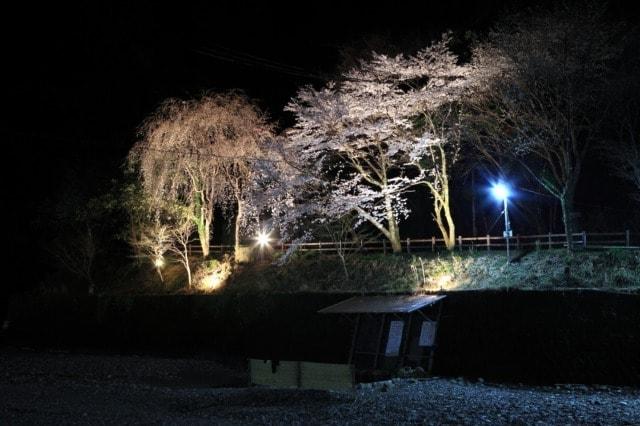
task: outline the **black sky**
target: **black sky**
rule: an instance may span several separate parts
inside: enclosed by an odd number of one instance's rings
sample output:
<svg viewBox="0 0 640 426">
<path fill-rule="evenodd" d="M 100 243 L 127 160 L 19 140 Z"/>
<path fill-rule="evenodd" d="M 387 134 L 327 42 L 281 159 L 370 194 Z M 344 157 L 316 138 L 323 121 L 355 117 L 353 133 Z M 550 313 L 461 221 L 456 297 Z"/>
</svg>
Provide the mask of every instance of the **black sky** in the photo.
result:
<svg viewBox="0 0 640 426">
<path fill-rule="evenodd" d="M 28 205 L 27 212 L 40 200 L 66 184 L 65 175 L 79 172 L 87 183 L 99 182 L 118 175 L 117 169 L 135 139 L 136 126 L 164 99 L 171 96 L 188 96 L 212 89 L 239 88 L 260 101 L 276 120 L 282 119 L 282 107 L 301 85 L 320 82 L 315 75 L 331 75 L 340 61 L 339 48 L 346 44 L 362 46 L 362 40 L 373 35 L 399 45 L 416 44 L 416 40 L 428 40 L 447 29 L 484 29 L 504 7 L 505 1 L 466 2 L 454 0 L 445 2 L 424 2 L 415 4 L 351 5 L 316 2 L 309 5 L 232 3 L 221 7 L 217 1 L 202 5 L 129 2 L 126 6 L 91 1 L 79 6 L 27 5 L 11 16 L 14 24 L 4 37 L 8 47 L 10 77 L 7 81 L 10 107 L 2 131 L 17 163 L 31 169 L 24 178 L 20 188 L 10 187 L 12 198 Z M 202 51 L 213 51 L 213 57 Z"/>
</svg>

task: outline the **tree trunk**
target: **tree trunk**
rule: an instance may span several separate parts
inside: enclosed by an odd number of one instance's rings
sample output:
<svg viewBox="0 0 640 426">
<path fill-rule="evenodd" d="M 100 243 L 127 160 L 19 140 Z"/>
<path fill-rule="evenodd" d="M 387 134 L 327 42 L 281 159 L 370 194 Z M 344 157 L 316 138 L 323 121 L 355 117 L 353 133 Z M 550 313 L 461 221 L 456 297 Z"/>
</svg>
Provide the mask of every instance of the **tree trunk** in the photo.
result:
<svg viewBox="0 0 640 426">
<path fill-rule="evenodd" d="M 188 286 L 190 290 L 192 287 L 192 277 L 190 268 L 189 261 L 188 257 L 185 256 L 185 268 L 187 273 L 188 281 Z"/>
<path fill-rule="evenodd" d="M 389 239 L 391 244 L 393 254 L 394 253 L 401 253 L 402 249 L 401 247 L 401 243 L 399 234 L 399 230 L 397 224 L 395 224 L 395 218 L 394 221 L 393 225 L 390 224 L 390 235 Z"/>
<path fill-rule="evenodd" d="M 448 203 L 443 206 L 443 210 L 446 222 L 445 239 L 446 246 L 449 251 L 455 250 L 456 239 L 455 232 L 455 224 L 453 220 L 449 204 Z"/>
<path fill-rule="evenodd" d="M 243 219 L 244 211 L 243 203 L 239 198 L 237 201 L 237 213 L 235 221 L 235 241 L 234 250 L 236 259 L 238 259 L 240 255 L 240 231 L 241 223 Z"/>
<path fill-rule="evenodd" d="M 452 217 L 449 205 L 447 204 L 439 204 L 436 201 L 435 210 L 435 220 L 437 225 L 444 240 L 447 250 L 451 251 L 455 249 L 456 240 L 455 239 L 455 224 Z M 442 218 L 444 212 L 444 220 Z"/>
<path fill-rule="evenodd" d="M 194 220 L 196 225 L 203 256 L 205 258 L 209 256 L 210 248 L 210 230 L 211 220 L 207 218 L 207 215 L 205 211 L 204 201 L 201 194 L 197 193 L 195 198 L 194 215 L 195 219 Z"/>
<path fill-rule="evenodd" d="M 210 234 L 210 223 L 204 219 L 197 222 L 198 235 L 200 243 L 202 250 L 203 257 L 205 258 L 209 256 L 210 248 L 209 236 Z"/>
<path fill-rule="evenodd" d="M 402 250 L 399 232 L 399 229 L 392 206 L 391 199 L 389 196 L 385 196 L 385 207 L 387 215 L 388 229 L 389 233 L 388 238 L 390 241 L 393 253 L 401 253 Z"/>
<path fill-rule="evenodd" d="M 573 190 L 567 189 L 564 193 L 562 197 L 560 197 L 560 201 L 565 232 L 567 245 L 567 250 L 572 252 L 573 248 L 573 234 L 574 230 L 573 217 Z"/>
<path fill-rule="evenodd" d="M 451 213 L 449 189 L 449 183 L 447 157 L 443 147 L 439 145 L 438 152 L 440 163 L 440 172 L 436 176 L 434 183 L 427 183 L 427 186 L 430 191 L 434 201 L 434 218 L 446 245 L 448 251 L 454 251 L 456 243 L 455 236 L 455 224 Z M 474 213 L 474 227 L 475 225 L 475 211 Z"/>
<path fill-rule="evenodd" d="M 341 262 L 345 276 L 346 279 L 349 280 L 349 275 L 348 270 L 346 264 L 345 249 L 342 241 L 338 241 L 337 244 L 337 253 L 341 261 Z"/>
</svg>

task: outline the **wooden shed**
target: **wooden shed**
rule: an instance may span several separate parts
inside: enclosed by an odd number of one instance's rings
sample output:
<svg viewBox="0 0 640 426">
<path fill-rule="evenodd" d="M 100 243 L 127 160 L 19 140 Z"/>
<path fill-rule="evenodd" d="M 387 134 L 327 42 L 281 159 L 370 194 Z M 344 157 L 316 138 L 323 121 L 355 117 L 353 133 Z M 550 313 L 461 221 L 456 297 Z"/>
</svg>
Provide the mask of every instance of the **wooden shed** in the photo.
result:
<svg viewBox="0 0 640 426">
<path fill-rule="evenodd" d="M 441 315 L 444 295 L 388 295 L 383 296 L 364 296 L 354 297 L 320 310 L 320 314 L 344 314 L 353 320 L 354 328 L 348 363 L 355 366 L 356 370 L 394 370 L 401 367 L 421 367 L 430 373 L 433 363 L 438 326 Z"/>
</svg>

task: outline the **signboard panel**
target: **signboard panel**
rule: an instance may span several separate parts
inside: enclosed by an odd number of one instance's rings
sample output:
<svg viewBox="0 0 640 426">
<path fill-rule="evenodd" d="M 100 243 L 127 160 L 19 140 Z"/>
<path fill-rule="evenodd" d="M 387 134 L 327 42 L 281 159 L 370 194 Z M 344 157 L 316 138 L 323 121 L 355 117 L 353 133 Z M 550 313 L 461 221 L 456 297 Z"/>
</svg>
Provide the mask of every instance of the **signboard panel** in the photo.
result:
<svg viewBox="0 0 640 426">
<path fill-rule="evenodd" d="M 399 354 L 401 344 L 403 335 L 404 322 L 395 320 L 390 322 L 389 332 L 387 342 L 385 353 L 385 356 L 391 357 L 394 356 L 398 356 Z"/>
<path fill-rule="evenodd" d="M 437 323 L 434 321 L 423 321 L 422 323 L 420 335 L 419 340 L 419 346 L 433 346 L 435 342 L 436 328 Z"/>
</svg>

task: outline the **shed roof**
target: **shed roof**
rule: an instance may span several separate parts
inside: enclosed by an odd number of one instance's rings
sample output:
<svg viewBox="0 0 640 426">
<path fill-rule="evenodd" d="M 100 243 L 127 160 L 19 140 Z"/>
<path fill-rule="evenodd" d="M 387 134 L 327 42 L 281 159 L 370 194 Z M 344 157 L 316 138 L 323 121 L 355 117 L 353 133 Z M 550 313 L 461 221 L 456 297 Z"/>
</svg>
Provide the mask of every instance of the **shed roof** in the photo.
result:
<svg viewBox="0 0 640 426">
<path fill-rule="evenodd" d="M 368 313 L 410 313 L 429 305 L 433 304 L 446 297 L 443 295 L 396 295 L 392 296 L 364 296 L 354 297 L 322 309 L 318 312 L 323 314 Z"/>
</svg>

